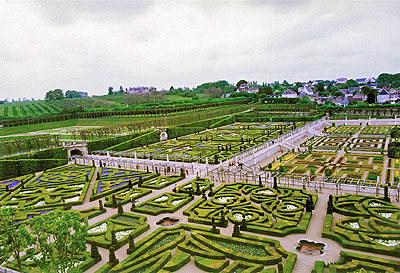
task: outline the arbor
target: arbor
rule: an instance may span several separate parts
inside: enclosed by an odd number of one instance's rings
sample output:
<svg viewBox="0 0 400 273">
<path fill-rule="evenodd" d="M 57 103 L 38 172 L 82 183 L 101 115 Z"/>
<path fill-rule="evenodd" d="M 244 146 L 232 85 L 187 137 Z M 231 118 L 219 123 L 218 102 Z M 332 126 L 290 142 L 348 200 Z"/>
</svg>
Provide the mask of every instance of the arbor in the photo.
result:
<svg viewBox="0 0 400 273">
<path fill-rule="evenodd" d="M 47 100 L 57 100 L 64 99 L 64 97 L 63 90 L 59 89 L 54 89 L 56 90 L 51 90 L 46 93 L 45 98 Z"/>
<path fill-rule="evenodd" d="M 18 225 L 14 224 L 15 220 L 16 210 L 15 208 L 10 208 L 2 207 L 0 210 L 0 264 L 8 259 L 12 256 L 13 259 L 17 261 L 18 270 L 21 272 L 23 271 L 22 264 L 20 258 L 20 253 L 22 252 L 34 243 L 34 239 L 29 233 L 26 229 L 25 224 Z"/>
<path fill-rule="evenodd" d="M 88 224 L 86 219 L 84 225 L 81 225 L 80 214 L 76 211 L 72 211 L 56 210 L 40 216 L 33 218 L 30 226 L 32 231 L 32 235 L 36 238 L 36 249 L 40 254 L 40 258 L 34 258 L 35 262 L 42 271 L 47 272 L 66 272 L 75 267 L 78 262 L 82 260 L 82 253 L 86 251 L 86 241 Z"/>
</svg>

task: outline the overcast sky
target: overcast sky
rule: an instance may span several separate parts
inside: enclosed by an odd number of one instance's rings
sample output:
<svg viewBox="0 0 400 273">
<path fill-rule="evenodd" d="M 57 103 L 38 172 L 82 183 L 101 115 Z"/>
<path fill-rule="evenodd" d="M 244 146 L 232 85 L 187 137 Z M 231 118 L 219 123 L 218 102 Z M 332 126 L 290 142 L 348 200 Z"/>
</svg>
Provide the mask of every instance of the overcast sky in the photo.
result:
<svg viewBox="0 0 400 273">
<path fill-rule="evenodd" d="M 0 98 L 43 98 L 46 92 L 56 88 L 86 91 L 90 94 L 106 94 L 108 86 L 155 86 L 159 88 L 180 87 L 192 87 L 202 83 L 224 79 L 234 83 L 241 79 L 271 82 L 276 80 L 301 81 L 312 79 L 335 79 L 342 76 L 350 78 L 378 76 L 381 72 L 400 73 L 400 1 L 301 1 L 136 1 L 124 2 L 91 1 L 79 2 L 44 2 L 32 1 L 26 2 L 0 1 Z"/>
</svg>

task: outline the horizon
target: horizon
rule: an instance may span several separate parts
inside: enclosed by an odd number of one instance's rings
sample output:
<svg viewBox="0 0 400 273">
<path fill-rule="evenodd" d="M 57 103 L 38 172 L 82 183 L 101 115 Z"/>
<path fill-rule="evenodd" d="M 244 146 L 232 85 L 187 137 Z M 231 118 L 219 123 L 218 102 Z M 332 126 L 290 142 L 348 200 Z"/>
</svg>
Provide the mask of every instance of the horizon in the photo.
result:
<svg viewBox="0 0 400 273">
<path fill-rule="evenodd" d="M 400 62 L 400 38 L 397 34 L 400 24 L 396 14 L 400 7 L 400 2 L 390 1 L 347 2 L 295 1 L 245 1 L 225 2 L 211 1 L 179 2 L 141 1 L 131 2 L 91 1 L 87 2 L 5 2 L 0 5 L 0 22 L 4 26 L 0 41 L 3 45 L 0 82 L 2 99 L 34 98 L 43 100 L 47 91 L 57 89 L 89 92 L 90 96 L 107 94 L 108 87 L 153 86 L 159 90 L 182 87 L 192 88 L 206 82 L 215 82 L 222 79 L 234 84 L 242 79 L 261 83 L 278 81 L 299 82 L 321 79 L 376 77 L 382 73 L 397 73 Z"/>
</svg>

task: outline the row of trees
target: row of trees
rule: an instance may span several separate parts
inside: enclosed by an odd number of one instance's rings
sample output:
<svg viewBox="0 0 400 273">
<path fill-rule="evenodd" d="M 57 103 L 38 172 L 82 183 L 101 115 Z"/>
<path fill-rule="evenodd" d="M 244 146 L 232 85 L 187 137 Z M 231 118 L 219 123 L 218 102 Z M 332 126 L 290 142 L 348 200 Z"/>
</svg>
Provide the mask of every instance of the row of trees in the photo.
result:
<svg viewBox="0 0 400 273">
<path fill-rule="evenodd" d="M 16 214 L 21 213 L 28 214 L 29 208 L 19 212 L 14 208 L 1 207 L 0 210 L 0 258 L 1 263 L 5 262 L 11 257 L 15 260 L 20 273 L 33 268 L 24 268 L 21 256 L 22 253 L 29 255 L 41 272 L 63 272 L 72 271 L 80 261 L 85 259 L 86 243 L 88 225 L 87 218 L 82 226 L 79 212 L 69 210 L 58 210 L 37 216 L 30 220 L 28 225 L 26 223 L 16 224 Z"/>
<path fill-rule="evenodd" d="M 2 156 L 37 150 L 58 146 L 60 146 L 59 135 L 47 134 L 43 134 L 30 137 L 24 137 L 9 139 L 0 140 L 0 156 Z"/>
<path fill-rule="evenodd" d="M 45 98 L 47 100 L 60 100 L 66 98 L 76 98 L 87 97 L 88 95 L 88 93 L 79 91 L 71 90 L 66 91 L 65 95 L 65 97 L 62 89 L 54 89 L 56 90 L 51 90 L 46 93 Z"/>
<path fill-rule="evenodd" d="M 400 73 L 395 74 L 383 73 L 384 74 L 380 74 L 377 79 L 378 85 L 380 87 L 384 87 L 384 86 L 388 87 L 399 88 L 400 86 Z"/>
</svg>

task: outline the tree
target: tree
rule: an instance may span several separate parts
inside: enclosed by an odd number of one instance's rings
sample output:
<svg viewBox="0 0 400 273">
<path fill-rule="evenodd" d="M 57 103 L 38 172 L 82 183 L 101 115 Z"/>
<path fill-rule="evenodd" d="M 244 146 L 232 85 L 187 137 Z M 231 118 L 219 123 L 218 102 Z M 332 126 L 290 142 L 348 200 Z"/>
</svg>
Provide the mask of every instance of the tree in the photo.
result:
<svg viewBox="0 0 400 273">
<path fill-rule="evenodd" d="M 4 208 L 0 208 L 0 264 L 7 260 L 11 257 L 17 261 L 18 270 L 21 272 L 23 271 L 22 264 L 20 258 L 20 253 L 26 250 L 30 246 L 34 243 L 34 239 L 29 233 L 26 229 L 25 224 L 21 224 L 17 226 L 14 222 L 16 221 L 15 217 L 17 210 L 14 208 Z"/>
<path fill-rule="evenodd" d="M 71 210 L 67 211 L 61 210 L 56 210 L 40 216 L 33 218 L 30 227 L 32 231 L 32 235 L 36 238 L 36 249 L 39 253 L 40 258 L 34 258 L 35 262 L 42 271 L 47 272 L 66 272 L 76 267 L 76 264 L 84 258 L 82 253 L 86 251 L 86 241 L 88 224 L 86 220 L 83 226 L 81 223 L 80 214 L 76 211 Z"/>
<path fill-rule="evenodd" d="M 362 87 L 361 92 L 368 98 L 366 99 L 369 104 L 372 104 L 376 102 L 376 99 L 377 95 L 375 91 L 375 90 L 367 86 L 363 86 L 365 87 Z"/>
<path fill-rule="evenodd" d="M 325 91 L 325 86 L 323 81 L 319 82 L 315 87 L 315 90 L 319 95 L 320 93 Z"/>
<path fill-rule="evenodd" d="M 260 95 L 262 94 L 271 95 L 273 94 L 273 90 L 271 86 L 259 86 L 258 89 L 259 89 L 259 93 Z"/>
<path fill-rule="evenodd" d="M 65 97 L 68 98 L 79 98 L 81 97 L 83 92 L 82 93 L 74 90 L 69 90 L 65 92 Z"/>
<path fill-rule="evenodd" d="M 247 81 L 245 80 L 239 80 L 236 85 L 236 88 L 239 89 L 242 84 L 247 84 Z"/>
<path fill-rule="evenodd" d="M 374 104 L 376 101 L 376 97 L 377 97 L 375 93 L 376 92 L 369 92 L 367 95 L 367 99 L 366 99 L 369 104 Z"/>
<path fill-rule="evenodd" d="M 346 80 L 348 81 L 346 82 L 349 86 L 350 87 L 357 87 L 360 85 L 353 79 L 348 79 L 350 80 Z"/>
<path fill-rule="evenodd" d="M 332 175 L 332 170 L 330 168 L 326 168 L 324 172 L 324 173 L 326 177 L 330 177 L 331 173 Z"/>
<path fill-rule="evenodd" d="M 113 95 L 114 94 L 113 89 L 114 88 L 110 86 L 109 88 L 108 86 L 108 95 Z"/>
<path fill-rule="evenodd" d="M 302 97 L 301 97 L 299 101 L 301 105 L 302 104 L 309 104 L 313 102 L 308 98 L 309 97 L 304 96 Z"/>
<path fill-rule="evenodd" d="M 51 90 L 46 93 L 45 98 L 47 100 L 60 100 L 64 98 L 63 91 L 60 89 L 54 89 L 56 90 Z"/>
</svg>

